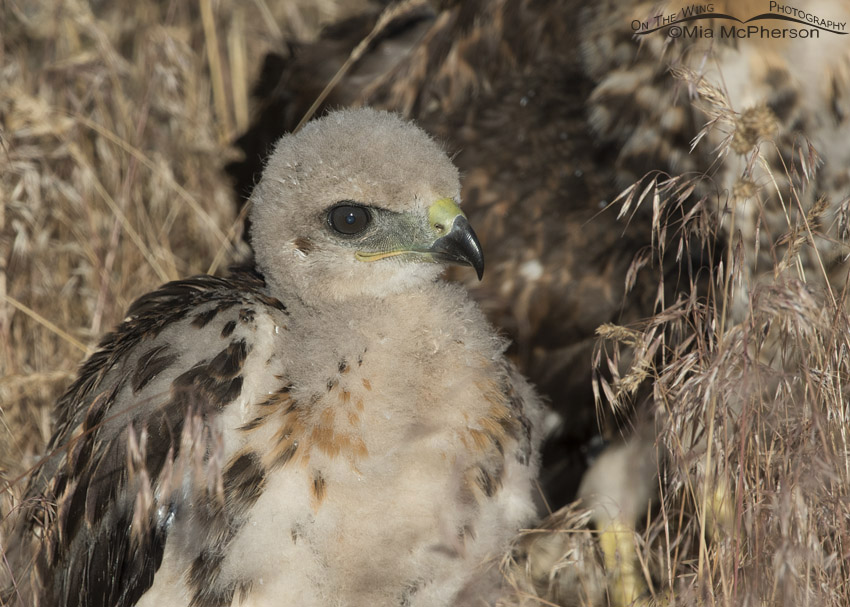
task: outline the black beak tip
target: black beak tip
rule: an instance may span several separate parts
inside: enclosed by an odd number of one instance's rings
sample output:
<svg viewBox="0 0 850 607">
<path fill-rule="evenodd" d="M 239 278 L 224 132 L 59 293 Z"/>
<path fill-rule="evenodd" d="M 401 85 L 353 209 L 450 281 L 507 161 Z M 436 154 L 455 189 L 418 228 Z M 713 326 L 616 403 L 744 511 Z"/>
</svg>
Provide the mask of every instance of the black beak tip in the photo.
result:
<svg viewBox="0 0 850 607">
<path fill-rule="evenodd" d="M 460 250 L 461 255 L 467 263 L 475 269 L 479 281 L 483 279 L 485 264 L 482 248 L 476 234 L 468 222 L 465 217 L 459 217 L 455 224 L 455 228 L 453 232 L 457 231 L 461 243 Z"/>
<path fill-rule="evenodd" d="M 484 271 L 485 267 L 483 255 L 479 255 L 477 259 L 471 263 L 476 272 L 479 281 L 483 280 Z"/>
<path fill-rule="evenodd" d="M 455 220 L 449 233 L 436 241 L 431 249 L 436 259 L 445 262 L 472 266 L 475 270 L 480 281 L 483 277 L 485 264 L 482 249 L 476 234 L 465 217 L 460 215 Z"/>
</svg>

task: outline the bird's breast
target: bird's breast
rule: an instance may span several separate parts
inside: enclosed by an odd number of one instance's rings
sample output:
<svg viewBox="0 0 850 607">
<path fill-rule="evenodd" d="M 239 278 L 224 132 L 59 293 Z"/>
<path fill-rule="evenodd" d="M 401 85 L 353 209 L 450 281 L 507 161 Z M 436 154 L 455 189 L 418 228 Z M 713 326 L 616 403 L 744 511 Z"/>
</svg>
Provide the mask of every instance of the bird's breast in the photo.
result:
<svg viewBox="0 0 850 607">
<path fill-rule="evenodd" d="M 488 554 L 502 549 L 507 538 L 533 514 L 529 489 L 534 470 L 530 458 L 522 400 L 516 396 L 500 346 L 481 319 L 458 306 L 430 307 L 395 316 L 345 310 L 323 315 L 292 314 L 283 324 L 259 325 L 243 367 L 246 379 L 239 397 L 220 414 L 224 443 L 221 492 L 198 498 L 177 516 L 150 598 L 176 604 L 177 596 L 240 596 L 246 605 L 327 605 L 344 595 L 348 605 L 446 605 L 459 586 L 430 582 L 452 578 L 459 567 L 474 570 Z M 168 572 L 182 572 L 181 584 L 171 584 Z"/>
<path fill-rule="evenodd" d="M 506 529 L 500 492 L 511 467 L 521 466 L 516 456 L 521 432 L 520 416 L 512 410 L 505 374 L 490 357 L 470 353 L 464 342 L 447 332 L 418 333 L 417 338 L 400 344 L 398 337 L 380 333 L 355 339 L 300 374 L 283 372 L 280 388 L 255 406 L 253 419 L 243 429 L 247 439 L 242 450 L 261 472 L 262 490 L 233 541 L 224 568 L 235 578 L 264 579 L 263 586 L 251 589 L 258 603 L 282 596 L 298 604 L 323 604 L 311 579 L 324 579 L 326 588 L 361 588 L 350 604 L 399 604 L 406 589 L 420 579 L 468 558 L 476 559 L 502 541 Z M 263 546 L 274 558 L 259 562 L 252 555 Z M 399 595 L 386 597 L 389 588 Z"/>
</svg>

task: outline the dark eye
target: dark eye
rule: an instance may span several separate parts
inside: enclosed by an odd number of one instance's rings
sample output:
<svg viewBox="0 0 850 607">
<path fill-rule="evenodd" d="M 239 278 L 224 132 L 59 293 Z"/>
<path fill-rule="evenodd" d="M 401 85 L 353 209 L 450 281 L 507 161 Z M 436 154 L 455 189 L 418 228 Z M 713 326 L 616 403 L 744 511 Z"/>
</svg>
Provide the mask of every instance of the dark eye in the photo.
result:
<svg viewBox="0 0 850 607">
<path fill-rule="evenodd" d="M 371 218 L 367 209 L 359 206 L 341 204 L 329 210 L 328 221 L 333 229 L 342 234 L 351 235 L 359 233 L 365 229 L 369 223 Z"/>
</svg>

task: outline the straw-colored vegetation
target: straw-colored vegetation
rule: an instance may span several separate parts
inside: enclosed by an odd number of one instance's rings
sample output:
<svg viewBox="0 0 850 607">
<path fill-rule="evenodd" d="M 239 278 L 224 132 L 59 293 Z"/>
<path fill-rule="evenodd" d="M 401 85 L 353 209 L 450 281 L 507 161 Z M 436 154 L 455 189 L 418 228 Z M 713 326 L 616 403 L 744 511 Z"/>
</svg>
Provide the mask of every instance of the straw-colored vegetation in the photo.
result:
<svg viewBox="0 0 850 607">
<path fill-rule="evenodd" d="M 49 436 L 49 409 L 83 359 L 96 345 L 100 335 L 114 326 L 133 299 L 164 282 L 194 273 L 221 271 L 245 254 L 231 186 L 222 167 L 235 153 L 229 143 L 248 126 L 250 89 L 266 52 L 293 38 L 310 40 L 322 25 L 358 8 L 358 2 L 309 1 L 253 2 L 218 1 L 178 2 L 144 0 L 130 4 L 79 0 L 11 0 L 2 4 L 0 63 L 0 160 L 2 250 L 0 282 L 0 404 L 0 475 L 13 486 L 4 493 L 4 499 L 21 488 L 18 479 L 35 462 Z"/>
<path fill-rule="evenodd" d="M 164 281 L 200 272 L 220 271 L 246 253 L 231 188 L 221 168 L 235 153 L 228 143 L 249 124 L 249 93 L 265 51 L 292 39 L 310 40 L 321 25 L 365 6 L 365 0 L 141 1 L 133 3 L 75 0 L 7 0 L 0 7 L 0 373 L 0 516 L 8 516 L 50 434 L 50 408 L 102 334 L 117 323 L 132 300 Z M 635 205 L 657 205 L 658 255 L 674 255 L 696 235 L 707 241 L 727 239 L 705 295 L 675 302 L 644 326 L 600 328 L 599 364 L 614 373 L 597 384 L 602 406 L 628 406 L 640 383 L 653 381 L 657 444 L 662 455 L 661 502 L 637 536 L 638 572 L 654 601 L 671 605 L 850 605 L 850 492 L 850 330 L 841 283 L 831 290 L 794 269 L 819 266 L 811 235 L 824 211 L 823 204 L 788 212 L 787 233 L 777 258 L 777 273 L 758 280 L 747 272 L 736 211 L 749 199 L 777 200 L 742 180 L 722 209 L 711 198 L 695 204 L 700 185 L 675 177 L 627 190 L 619 202 L 626 216 Z M 517 550 L 505 559 L 504 570 L 520 593 L 514 604 L 605 604 L 604 576 L 585 512 L 571 507 L 517 540 Z M 677 74 L 699 90 L 714 128 L 728 128 L 722 153 L 749 153 L 759 141 L 768 146 L 773 133 L 770 116 L 760 109 L 738 113 L 693 74 Z M 811 199 L 808 180 L 788 179 L 799 200 Z M 617 351 L 621 347 L 636 353 L 624 369 Z"/>
<path fill-rule="evenodd" d="M 738 154 L 747 166 L 728 193 L 699 195 L 707 175 L 658 177 L 626 189 L 618 200 L 625 215 L 641 204 L 652 204 L 657 236 L 656 256 L 680 254 L 695 237 L 703 243 L 722 243 L 705 288 L 677 301 L 640 327 L 602 326 L 598 365 L 612 369 L 613 381 L 598 378 L 600 401 L 619 409 L 648 377 L 652 383 L 656 444 L 661 455 L 661 503 L 637 541 L 644 580 L 655 598 L 668 605 L 850 605 L 850 408 L 847 401 L 850 376 L 850 323 L 846 312 L 847 242 L 839 230 L 847 200 L 830 200 L 820 192 L 816 170 L 822 162 L 807 140 L 791 144 L 777 136 L 777 119 L 767 107 L 732 108 L 721 88 L 689 70 L 676 70 L 674 76 L 696 92 L 694 105 L 702 110 L 707 124 L 695 140 L 695 146 L 715 144 L 716 170 Z M 635 352 L 630 368 L 620 374 L 620 348 Z M 753 164 L 764 166 L 767 176 L 757 184 L 747 178 Z M 765 247 L 764 232 L 775 235 L 761 255 L 774 263 L 759 266 L 759 247 Z M 791 160 L 779 171 L 769 160 L 781 154 Z"/>
</svg>

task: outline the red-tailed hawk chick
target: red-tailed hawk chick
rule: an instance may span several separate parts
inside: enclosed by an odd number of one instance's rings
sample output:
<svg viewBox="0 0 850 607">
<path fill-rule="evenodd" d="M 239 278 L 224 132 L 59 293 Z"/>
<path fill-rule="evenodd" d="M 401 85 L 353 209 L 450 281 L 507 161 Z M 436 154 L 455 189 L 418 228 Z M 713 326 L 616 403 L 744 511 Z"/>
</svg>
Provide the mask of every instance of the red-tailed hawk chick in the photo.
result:
<svg viewBox="0 0 850 607">
<path fill-rule="evenodd" d="M 498 557 L 515 531 L 533 517 L 532 482 L 537 471 L 540 401 L 503 355 L 506 346 L 462 288 L 439 279 L 445 263 L 472 265 L 481 275 L 484 260 L 476 236 L 459 207 L 459 173 L 438 145 L 417 127 L 392 114 L 364 109 L 332 113 L 279 142 L 252 197 L 253 241 L 260 276 L 197 277 L 168 284 L 135 302 L 123 324 L 105 339 L 59 404 L 50 458 L 33 477 L 22 512 L 22 559 L 11 604 L 71 607 L 273 605 L 420 606 L 462 604 L 477 598 L 492 599 L 497 586 L 480 583 L 488 558 Z"/>
</svg>

